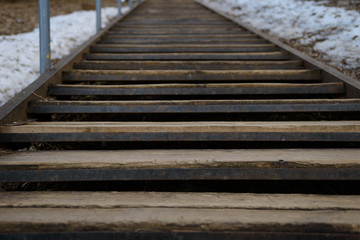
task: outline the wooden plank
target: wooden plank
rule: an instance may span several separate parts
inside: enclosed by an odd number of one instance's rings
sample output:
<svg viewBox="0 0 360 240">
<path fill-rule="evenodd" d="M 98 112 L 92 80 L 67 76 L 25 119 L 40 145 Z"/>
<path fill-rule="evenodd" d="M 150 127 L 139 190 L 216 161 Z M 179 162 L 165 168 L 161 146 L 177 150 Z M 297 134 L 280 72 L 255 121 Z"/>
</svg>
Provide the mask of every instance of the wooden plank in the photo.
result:
<svg viewBox="0 0 360 240">
<path fill-rule="evenodd" d="M 312 122 L 308 122 L 38 122 L 16 126 L 0 126 L 0 132 L 2 135 L 0 142 L 35 142 L 39 141 L 58 142 L 67 141 L 71 142 L 76 141 L 136 141 L 144 142 L 151 141 L 258 141 L 306 141 L 313 142 L 317 141 L 328 142 L 358 142 L 360 139 L 360 121 L 332 121 Z"/>
<path fill-rule="evenodd" d="M 176 240 L 181 239 L 194 240 L 203 239 L 212 240 L 225 239 L 229 240 L 250 239 L 284 240 L 293 239 L 293 240 L 304 239 L 329 240 L 358 240 L 358 234 L 340 233 L 313 233 L 309 232 L 305 233 L 293 232 L 273 232 L 261 231 L 263 232 L 255 231 L 251 232 L 247 231 L 210 231 L 212 232 L 204 231 L 166 231 L 162 232 L 156 231 L 128 231 L 101 231 L 93 232 L 89 231 L 77 232 L 46 232 L 36 233 L 32 232 L 26 233 L 0 233 L 0 238 L 4 240 L 42 239 L 50 240 L 67 239 L 85 240 L 100 239 L 120 239 L 124 240 L 145 239 L 157 239 Z"/>
<path fill-rule="evenodd" d="M 153 96 L 170 95 L 176 96 L 183 95 L 248 95 L 262 95 L 266 96 L 276 94 L 287 94 L 293 96 L 305 94 L 344 94 L 344 87 L 342 83 L 312 84 L 268 84 L 264 83 L 256 84 L 247 84 L 242 84 L 160 84 L 138 85 L 69 85 L 61 84 L 49 87 L 49 95 L 54 96 L 85 96 L 89 95 L 112 96 L 136 96 L 149 95 Z"/>
<path fill-rule="evenodd" d="M 136 37 L 130 38 L 126 38 L 106 37 L 105 35 L 99 43 L 103 42 L 108 43 L 124 43 L 128 42 L 128 44 L 146 44 L 144 43 L 152 44 L 150 43 L 157 44 L 181 44 L 188 43 L 199 44 L 203 43 L 214 44 L 222 44 L 227 43 L 231 44 L 252 43 L 256 44 L 257 43 L 266 43 L 268 42 L 256 37 L 231 38 L 209 38 L 205 37 L 201 38 L 188 38 L 179 36 L 178 38 L 153 38 L 155 37 L 141 38 Z"/>
<path fill-rule="evenodd" d="M 207 38 L 199 39 L 191 39 L 184 38 L 174 39 L 156 39 L 152 38 L 144 39 L 126 39 L 106 38 L 102 38 L 104 39 L 98 42 L 100 44 L 128 44 L 147 45 L 154 44 L 152 45 L 174 44 L 211 44 L 215 46 L 218 45 L 222 45 L 225 43 L 242 45 L 240 44 L 263 44 L 267 43 L 267 41 L 257 38 L 234 39 L 225 39 L 227 38 L 219 39 L 205 39 Z"/>
<path fill-rule="evenodd" d="M 211 29 L 199 28 L 196 29 L 192 28 L 185 28 L 187 29 L 176 28 L 172 28 L 164 29 L 166 28 L 155 29 L 134 29 L 130 28 L 126 29 L 120 28 L 113 28 L 109 31 L 106 33 L 113 34 L 126 35 L 137 34 L 146 35 L 144 34 L 152 35 L 173 34 L 175 35 L 180 34 L 178 35 L 189 34 L 206 34 L 204 35 L 211 34 L 232 34 L 241 33 L 239 34 L 245 33 L 249 34 L 250 32 L 242 30 L 243 29 L 237 28 L 230 29 L 222 28 L 215 29 L 209 28 Z"/>
<path fill-rule="evenodd" d="M 269 113 L 326 112 L 360 112 L 360 99 L 298 99 L 274 100 L 269 100 L 169 100 L 161 100 L 143 101 L 139 100 L 129 101 L 43 101 L 30 102 L 28 113 L 37 114 L 62 113 L 100 113 L 104 114 L 109 113 L 181 113 L 185 114 L 212 113 Z"/>
<path fill-rule="evenodd" d="M 85 54 L 83 59 L 90 60 L 152 60 L 150 61 L 159 60 L 288 60 L 288 55 L 284 52 L 268 52 L 264 53 L 190 53 L 159 53 L 155 54 L 147 53 L 139 54 L 133 53 L 121 54 L 99 53 Z"/>
<path fill-rule="evenodd" d="M 206 31 L 203 29 L 206 29 L 214 31 L 222 31 L 226 30 L 229 31 L 236 30 L 240 30 L 244 31 L 244 29 L 234 24 L 228 24 L 221 26 L 217 26 L 209 25 L 205 24 L 192 26 L 186 25 L 172 24 L 174 25 L 145 25 L 147 26 L 141 25 L 130 25 L 118 24 L 113 27 L 112 26 L 112 30 L 134 30 L 139 31 L 146 30 L 144 31 L 153 30 L 164 30 L 177 31 L 187 29 L 185 30 L 198 31 Z"/>
<path fill-rule="evenodd" d="M 257 35 L 250 33 L 225 34 L 195 34 L 163 34 L 159 35 L 155 34 L 151 35 L 143 34 L 119 34 L 115 33 L 111 34 L 108 33 L 104 34 L 105 39 L 106 38 L 114 38 L 119 39 L 123 38 L 127 39 L 131 38 L 135 39 L 142 38 L 165 39 L 169 39 L 174 38 L 176 39 L 180 37 L 183 38 L 201 39 L 205 37 L 206 38 L 216 39 L 217 38 L 244 38 L 242 39 L 258 37 L 257 36 Z"/>
<path fill-rule="evenodd" d="M 312 81 L 321 79 L 321 72 L 318 70 L 311 70 L 306 69 L 302 70 L 198 70 L 138 70 L 78 70 L 68 71 L 63 73 L 63 80 L 67 81 L 139 81 L 144 80 L 151 81 L 168 81 L 172 80 L 191 81 L 218 81 L 233 80 L 237 81 L 241 80 L 246 81 L 271 81 L 275 80 L 280 81 L 293 80 Z"/>
<path fill-rule="evenodd" d="M 157 46 L 151 45 L 147 46 L 131 45 L 107 44 L 96 44 L 90 48 L 90 51 L 94 53 L 175 53 L 182 52 L 180 53 L 212 52 L 246 52 L 268 52 L 277 51 L 277 47 L 271 44 L 244 44 L 240 46 L 238 45 L 221 46 L 205 45 L 187 45 L 189 46 L 181 45 L 175 45 Z"/>
<path fill-rule="evenodd" d="M 79 151 L 64 151 L 16 152 L 6 155 L 0 156 L 0 170 L 21 169 L 82 169 L 89 168 L 93 169 L 118 168 L 190 168 L 203 167 L 211 168 L 224 166 L 231 167 L 250 167 L 263 168 L 274 167 L 285 168 L 289 167 L 296 168 L 356 168 L 360 166 L 360 149 L 247 149 L 225 150 L 188 150 L 137 150 Z"/>
<path fill-rule="evenodd" d="M 360 210 L 360 196 L 352 195 L 316 195 L 294 194 L 259 194 L 237 193 L 186 193 L 164 192 L 60 192 L 0 192 L 0 207 L 3 208 L 96 208 L 104 209 L 109 208 L 182 208 L 205 209 L 252 209 L 257 210 L 261 209 L 272 210 L 333 210 L 337 211 L 342 210 Z"/>
<path fill-rule="evenodd" d="M 98 131 L 103 133 L 112 132 L 175 132 L 234 132 L 268 132 L 354 132 L 352 133 L 360 132 L 360 121 L 311 121 L 301 122 L 297 121 L 289 122 L 277 122 L 272 122 L 31 122 L 27 124 L 19 125 L 8 125 L 0 126 L 1 133 L 30 133 L 36 131 L 44 133 L 59 132 L 67 133 L 74 132 L 94 132 Z"/>
<path fill-rule="evenodd" d="M 181 70 L 244 70 L 267 69 L 303 69 L 304 67 L 302 61 L 292 60 L 294 61 L 90 61 L 85 60 L 79 63 L 75 63 L 73 67 L 74 69 L 101 70 L 158 70 L 172 70 L 176 69 Z"/>
<path fill-rule="evenodd" d="M 187 150 L 113 151 L 75 151 L 20 153 L 4 156 L 1 160 L 0 182 L 43 182 L 76 181 L 94 181 L 165 180 L 299 180 L 331 181 L 360 180 L 359 154 L 355 151 L 347 151 L 343 149 L 331 150 L 279 150 L 262 150 L 258 151 L 250 150 Z M 291 154 L 298 154 L 297 157 L 291 157 Z M 259 154 L 270 154 L 268 156 Z"/>
<path fill-rule="evenodd" d="M 94 231 L 169 231 L 190 230 L 194 231 L 198 230 L 209 231 L 258 231 L 295 232 L 360 233 L 360 211 L 331 211 L 325 210 L 311 211 L 277 210 L 255 210 L 233 209 L 218 209 L 154 208 L 96 209 L 50 208 L 6 208 L 1 209 L 0 220 L 0 226 L 1 232 L 27 232 L 36 230 L 37 232 L 50 231 L 84 231 L 84 229 L 90 229 Z"/>
</svg>

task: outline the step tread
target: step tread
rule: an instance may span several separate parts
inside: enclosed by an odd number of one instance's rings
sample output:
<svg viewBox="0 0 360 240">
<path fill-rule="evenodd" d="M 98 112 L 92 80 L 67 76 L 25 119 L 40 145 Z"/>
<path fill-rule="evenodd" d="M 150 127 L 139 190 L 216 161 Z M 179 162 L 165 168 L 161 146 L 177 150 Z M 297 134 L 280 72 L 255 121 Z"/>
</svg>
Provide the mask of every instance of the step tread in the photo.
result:
<svg viewBox="0 0 360 240">
<path fill-rule="evenodd" d="M 252 53 L 155 53 L 141 53 L 143 54 L 135 53 L 124 53 L 120 54 L 102 53 L 92 53 L 84 55 L 84 59 L 105 60 L 182 60 L 186 59 L 191 60 L 288 60 L 288 54 L 280 51 L 274 52 L 268 52 L 260 53 L 262 52 Z"/>
<path fill-rule="evenodd" d="M 354 195 L 318 195 L 296 194 L 260 194 L 238 193 L 196 193 L 184 192 L 180 193 L 172 192 L 18 192 L 12 193 L 0 192 L 0 208 L 85 208 L 98 209 L 115 208 L 181 208 L 204 209 L 249 209 L 258 210 L 260 209 L 273 210 L 355 210 L 360 211 L 360 196 Z"/>
<path fill-rule="evenodd" d="M 88 150 L 66 151 L 15 152 L 4 156 L 0 156 L 0 169 L 4 170 L 37 169 L 102 169 L 109 168 L 113 169 L 146 168 L 214 168 L 218 167 L 255 168 L 268 168 L 272 167 L 287 168 L 345 168 L 360 167 L 360 149 L 247 149 L 225 150 L 194 150 L 188 149 L 186 150 L 102 150 L 92 151 Z"/>
<path fill-rule="evenodd" d="M 65 71 L 63 74 L 63 81 L 88 80 L 108 81 L 131 80 L 133 81 L 138 80 L 209 80 L 207 81 L 216 80 L 294 80 L 321 80 L 321 71 L 312 69 L 296 69 L 294 70 L 79 70 Z"/>
<path fill-rule="evenodd" d="M 82 62 L 74 64 L 74 69 L 82 69 L 117 70 L 143 70 L 162 69 L 197 70 L 232 70 L 259 69 L 304 69 L 303 61 L 230 61 L 183 61 L 121 61 L 123 60 L 115 61 L 106 61 L 86 60 L 82 61 Z"/>
<path fill-rule="evenodd" d="M 55 132 L 64 133 L 94 133 L 98 132 L 107 133 L 116 133 L 155 132 L 170 132 L 177 133 L 192 132 L 196 133 L 198 132 L 207 133 L 216 132 L 223 133 L 230 132 L 228 133 L 239 132 L 243 133 L 250 132 L 262 132 L 266 133 L 277 132 L 325 132 L 360 133 L 360 121 L 315 121 L 269 122 L 57 122 L 36 122 L 20 125 L 10 125 L 0 126 L 0 133 L 57 133 Z"/>
<path fill-rule="evenodd" d="M 285 99 L 277 100 L 267 99 L 265 100 L 145 100 L 132 100 L 120 101 L 116 100 L 110 101 L 59 101 L 55 100 L 49 101 L 41 101 L 31 102 L 29 105 L 28 113 L 119 113 L 208 113 L 284 113 L 288 112 L 292 113 L 299 112 L 360 112 L 360 99 Z"/>
<path fill-rule="evenodd" d="M 122 96 L 131 95 L 171 95 L 175 96 L 180 95 L 223 95 L 227 94 L 244 95 L 249 95 L 288 94 L 296 95 L 303 94 L 339 94 L 344 93 L 344 83 L 308 84 L 287 84 L 265 83 L 250 84 L 242 83 L 238 84 L 172 84 L 122 85 L 82 85 L 60 84 L 49 87 L 49 95 L 101 95 L 105 96 L 112 95 L 118 95 Z"/>
<path fill-rule="evenodd" d="M 360 212 L 356 210 L 316 210 L 312 211 L 290 210 L 259 210 L 237 209 L 200 209 L 178 208 L 121 208 L 99 209 L 55 208 L 3 208 L 0 217 L 0 226 L 1 232 L 28 232 L 33 231 L 42 232 L 51 230 L 59 232 L 68 231 L 84 231 L 84 229 L 90 229 L 94 231 L 184 231 L 236 231 L 303 232 L 352 233 L 360 233 Z"/>
</svg>

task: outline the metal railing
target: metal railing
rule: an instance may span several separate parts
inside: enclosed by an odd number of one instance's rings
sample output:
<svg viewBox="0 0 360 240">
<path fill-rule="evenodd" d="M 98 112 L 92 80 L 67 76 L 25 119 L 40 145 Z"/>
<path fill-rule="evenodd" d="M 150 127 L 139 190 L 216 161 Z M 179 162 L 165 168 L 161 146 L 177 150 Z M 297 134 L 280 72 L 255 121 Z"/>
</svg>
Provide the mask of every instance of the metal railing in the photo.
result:
<svg viewBox="0 0 360 240">
<path fill-rule="evenodd" d="M 50 0 L 39 0 L 39 23 L 40 53 L 40 74 L 42 74 L 51 69 L 51 51 L 50 28 Z M 96 0 L 96 30 L 98 33 L 101 29 L 101 12 L 102 0 Z M 121 8 L 122 10 L 122 0 L 117 0 L 118 12 L 118 16 L 122 15 Z M 132 0 L 128 0 L 128 4 L 130 9 L 132 9 Z M 138 4 L 139 0 L 135 0 L 135 4 Z"/>
</svg>

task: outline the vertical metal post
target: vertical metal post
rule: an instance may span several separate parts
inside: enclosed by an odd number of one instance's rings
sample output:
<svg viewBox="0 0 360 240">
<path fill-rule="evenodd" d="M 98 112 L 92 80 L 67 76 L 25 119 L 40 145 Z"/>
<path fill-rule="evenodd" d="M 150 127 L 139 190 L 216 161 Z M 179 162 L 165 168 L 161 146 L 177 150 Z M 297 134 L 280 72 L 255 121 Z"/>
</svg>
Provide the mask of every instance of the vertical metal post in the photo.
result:
<svg viewBox="0 0 360 240">
<path fill-rule="evenodd" d="M 39 0 L 39 28 L 40 50 L 40 74 L 42 74 L 48 70 L 50 69 L 51 63 L 51 58 L 50 53 L 51 55 L 50 46 L 50 5 L 49 0 Z"/>
<path fill-rule="evenodd" d="M 132 0 L 129 0 L 129 8 L 132 9 Z"/>
<path fill-rule="evenodd" d="M 136 6 L 139 2 L 139 0 L 135 0 Z"/>
<path fill-rule="evenodd" d="M 121 11 L 122 5 L 122 0 L 117 0 L 118 11 L 118 15 L 121 16 L 122 14 L 122 9 Z"/>
<path fill-rule="evenodd" d="M 101 29 L 101 10 L 102 0 L 96 0 L 96 30 L 98 33 Z"/>
</svg>

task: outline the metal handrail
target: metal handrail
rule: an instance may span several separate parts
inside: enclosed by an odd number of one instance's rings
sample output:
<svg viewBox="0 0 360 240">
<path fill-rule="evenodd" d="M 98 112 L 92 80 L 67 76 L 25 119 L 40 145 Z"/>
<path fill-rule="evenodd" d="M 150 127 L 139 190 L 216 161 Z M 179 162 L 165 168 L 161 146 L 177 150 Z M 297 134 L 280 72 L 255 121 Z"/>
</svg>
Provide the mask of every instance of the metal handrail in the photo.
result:
<svg viewBox="0 0 360 240">
<path fill-rule="evenodd" d="M 41 75 L 47 71 L 51 69 L 51 54 L 50 31 L 50 0 L 39 0 L 39 28 L 40 50 L 40 73 Z M 101 29 L 101 10 L 102 0 L 96 0 L 96 30 L 98 33 Z M 118 11 L 118 15 L 121 16 L 122 0 L 117 0 Z M 132 0 L 128 0 L 129 2 L 129 8 L 132 9 Z M 138 0 L 135 0 L 135 3 L 138 4 Z"/>
</svg>

